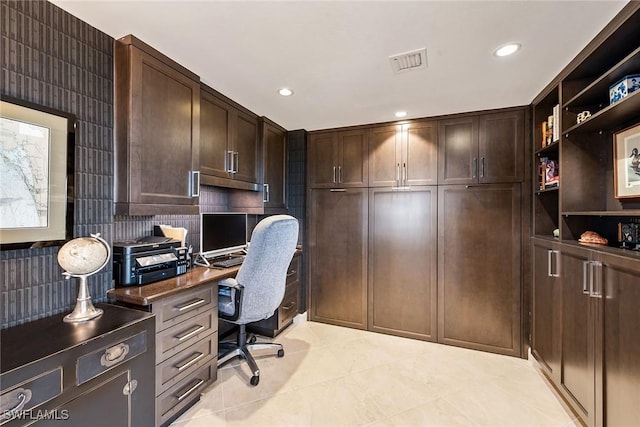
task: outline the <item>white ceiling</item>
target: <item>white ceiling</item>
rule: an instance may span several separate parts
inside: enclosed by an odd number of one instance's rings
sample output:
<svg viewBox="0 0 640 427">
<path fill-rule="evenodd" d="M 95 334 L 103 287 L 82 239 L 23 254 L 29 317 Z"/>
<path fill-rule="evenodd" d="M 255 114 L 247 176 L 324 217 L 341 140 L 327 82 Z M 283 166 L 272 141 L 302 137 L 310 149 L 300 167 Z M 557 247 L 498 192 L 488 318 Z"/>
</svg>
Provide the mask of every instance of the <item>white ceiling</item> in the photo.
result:
<svg viewBox="0 0 640 427">
<path fill-rule="evenodd" d="M 615 15 L 627 1 L 302 1 L 140 1 L 52 0 L 55 4 L 114 38 L 132 34 L 154 47 L 200 76 L 202 81 L 260 115 L 265 115 L 290 130 L 303 128 L 308 130 L 396 120 L 392 113 L 405 109 L 411 118 L 528 104 Z M 423 47 L 427 49 L 428 65 L 426 69 L 394 74 L 387 56 Z M 522 49 L 511 57 L 499 58 L 491 54 L 497 46 L 512 41 L 522 43 Z M 292 88 L 295 95 L 285 98 L 276 93 L 283 85 Z"/>
</svg>

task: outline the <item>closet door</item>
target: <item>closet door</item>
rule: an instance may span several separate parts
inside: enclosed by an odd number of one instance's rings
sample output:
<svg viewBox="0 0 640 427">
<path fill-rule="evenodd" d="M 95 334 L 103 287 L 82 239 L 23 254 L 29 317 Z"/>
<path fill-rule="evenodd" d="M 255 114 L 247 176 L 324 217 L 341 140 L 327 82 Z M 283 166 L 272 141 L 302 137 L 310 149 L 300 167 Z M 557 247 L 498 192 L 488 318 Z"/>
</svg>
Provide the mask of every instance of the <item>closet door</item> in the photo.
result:
<svg viewBox="0 0 640 427">
<path fill-rule="evenodd" d="M 311 320 L 362 329 L 367 327 L 366 287 L 367 279 L 367 189 L 311 189 L 309 195 L 309 287 L 311 295 Z"/>
<path fill-rule="evenodd" d="M 436 340 L 437 239 L 437 187 L 414 187 L 410 190 L 394 191 L 389 188 L 369 189 L 369 284 L 368 288 L 369 312 L 369 330 L 432 341 Z"/>
<path fill-rule="evenodd" d="M 521 227 L 520 184 L 497 184 L 477 186 L 439 186 L 438 215 L 438 339 L 443 343 L 520 357 L 521 237 Z"/>
</svg>

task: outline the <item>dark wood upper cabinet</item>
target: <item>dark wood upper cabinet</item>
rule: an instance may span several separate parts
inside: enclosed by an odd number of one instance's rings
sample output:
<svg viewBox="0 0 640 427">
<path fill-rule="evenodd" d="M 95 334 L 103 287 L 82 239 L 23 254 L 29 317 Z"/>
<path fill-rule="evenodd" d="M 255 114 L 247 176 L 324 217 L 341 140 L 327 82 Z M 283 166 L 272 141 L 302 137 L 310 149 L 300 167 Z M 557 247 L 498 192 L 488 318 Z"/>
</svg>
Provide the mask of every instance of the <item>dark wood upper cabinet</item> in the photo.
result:
<svg viewBox="0 0 640 427">
<path fill-rule="evenodd" d="M 446 119 L 439 121 L 439 184 L 458 184 L 522 182 L 523 178 L 524 156 L 524 133 L 525 112 L 523 108 L 518 108 L 487 114 Z"/>
<path fill-rule="evenodd" d="M 261 156 L 261 148 L 258 137 L 259 133 L 258 117 L 252 113 L 207 86 L 202 85 L 201 96 L 201 127 L 200 160 L 201 180 L 203 184 L 248 190 L 259 191 Z"/>
<path fill-rule="evenodd" d="M 374 187 L 394 186 L 398 187 L 416 185 L 435 185 L 437 181 L 437 121 L 416 121 L 408 123 L 371 128 L 369 139 L 369 186 Z"/>
<path fill-rule="evenodd" d="M 285 213 L 287 209 L 286 179 L 287 173 L 287 131 L 283 128 L 268 119 L 262 118 L 263 167 L 263 196 L 265 213 Z"/>
<path fill-rule="evenodd" d="M 521 204 L 520 183 L 470 186 L 440 186 L 438 202 L 438 341 L 443 343 L 515 356 L 519 356 L 521 352 L 521 262 Z"/>
<path fill-rule="evenodd" d="M 199 77 L 134 37 L 130 35 L 115 41 L 115 214 L 136 215 L 177 214 L 198 214 L 199 184 L 198 178 L 200 130 L 200 88 Z"/>
<path fill-rule="evenodd" d="M 310 134 L 308 146 L 308 169 L 309 184 L 310 188 L 353 187 L 363 187 L 367 185 L 368 164 L 366 160 L 368 144 L 368 129 L 352 129 L 351 130 L 319 132 Z"/>
</svg>

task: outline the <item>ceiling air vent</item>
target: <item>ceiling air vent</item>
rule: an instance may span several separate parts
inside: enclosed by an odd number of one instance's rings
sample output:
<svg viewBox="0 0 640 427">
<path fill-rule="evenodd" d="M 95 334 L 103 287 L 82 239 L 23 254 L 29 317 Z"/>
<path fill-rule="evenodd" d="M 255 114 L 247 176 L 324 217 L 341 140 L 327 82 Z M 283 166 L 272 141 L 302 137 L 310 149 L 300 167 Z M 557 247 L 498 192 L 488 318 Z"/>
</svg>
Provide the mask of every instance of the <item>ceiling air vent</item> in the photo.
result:
<svg viewBox="0 0 640 427">
<path fill-rule="evenodd" d="M 405 71 L 426 68 L 427 61 L 426 54 L 426 48 L 421 49 L 394 55 L 389 57 L 390 62 L 394 72 L 399 73 Z"/>
</svg>

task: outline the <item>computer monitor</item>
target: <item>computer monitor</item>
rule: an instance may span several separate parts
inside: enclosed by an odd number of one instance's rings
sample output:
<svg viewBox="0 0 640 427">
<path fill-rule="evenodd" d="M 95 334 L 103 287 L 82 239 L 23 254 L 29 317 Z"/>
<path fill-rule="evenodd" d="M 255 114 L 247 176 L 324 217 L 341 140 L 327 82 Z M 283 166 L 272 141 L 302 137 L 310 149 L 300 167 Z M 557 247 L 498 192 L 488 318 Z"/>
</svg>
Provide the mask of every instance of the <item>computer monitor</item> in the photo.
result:
<svg viewBox="0 0 640 427">
<path fill-rule="evenodd" d="M 200 234 L 200 256 L 208 258 L 225 255 L 245 249 L 247 245 L 247 213 L 201 213 Z"/>
</svg>

